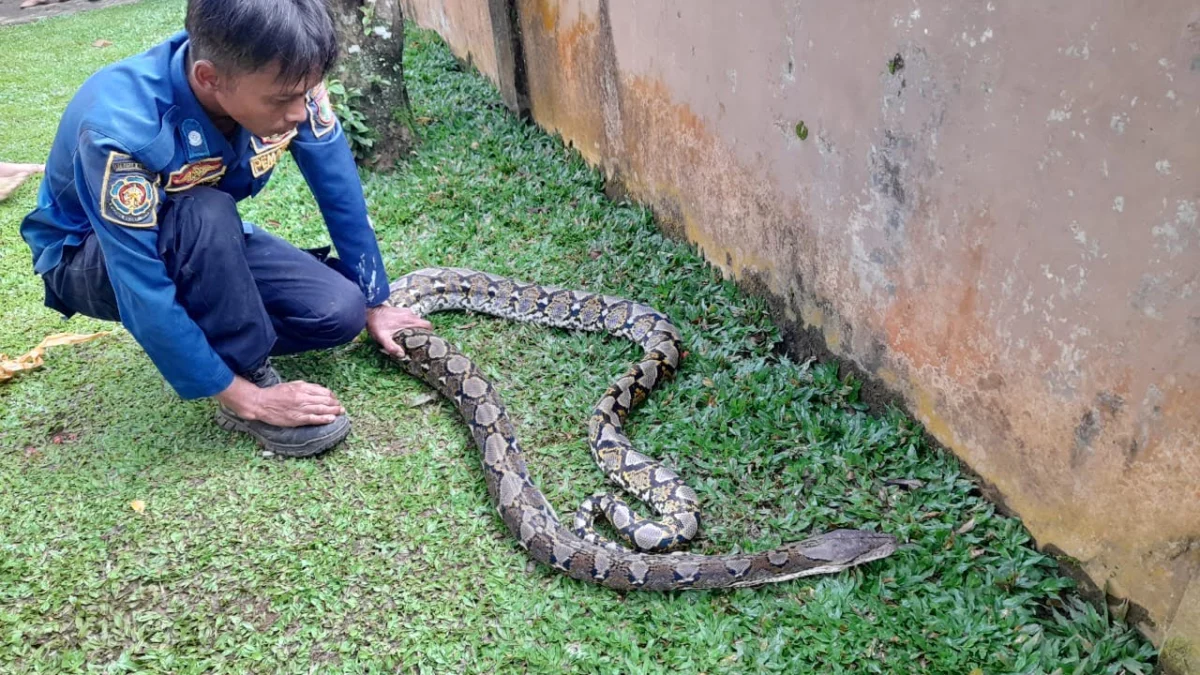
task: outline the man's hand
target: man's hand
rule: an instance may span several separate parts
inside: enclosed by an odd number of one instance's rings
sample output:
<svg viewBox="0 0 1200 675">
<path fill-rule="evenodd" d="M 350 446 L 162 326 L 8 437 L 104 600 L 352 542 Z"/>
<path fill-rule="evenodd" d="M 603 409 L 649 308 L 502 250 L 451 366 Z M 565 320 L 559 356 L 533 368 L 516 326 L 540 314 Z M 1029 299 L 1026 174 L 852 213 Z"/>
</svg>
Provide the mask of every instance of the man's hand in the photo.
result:
<svg viewBox="0 0 1200 675">
<path fill-rule="evenodd" d="M 293 427 L 329 424 L 345 411 L 332 392 L 320 386 L 300 381 L 284 383 L 264 388 L 260 388 L 239 375 L 228 388 L 216 396 L 217 400 L 242 419 L 253 420 L 280 427 Z"/>
<path fill-rule="evenodd" d="M 404 351 L 393 339 L 394 333 L 404 328 L 417 328 L 432 330 L 432 324 L 418 316 L 410 310 L 402 308 L 390 307 L 383 305 L 367 309 L 366 327 L 370 335 L 382 348 L 387 353 L 394 356 L 404 356 Z"/>
</svg>

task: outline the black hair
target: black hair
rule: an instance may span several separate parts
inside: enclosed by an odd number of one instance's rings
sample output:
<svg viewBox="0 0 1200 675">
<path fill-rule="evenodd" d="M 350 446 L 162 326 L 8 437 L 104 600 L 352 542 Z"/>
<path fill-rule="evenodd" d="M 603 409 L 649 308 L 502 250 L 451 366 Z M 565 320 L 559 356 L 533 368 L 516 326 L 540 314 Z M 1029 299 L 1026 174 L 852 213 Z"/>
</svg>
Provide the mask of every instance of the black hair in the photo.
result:
<svg viewBox="0 0 1200 675">
<path fill-rule="evenodd" d="M 190 41 L 190 60 L 210 60 L 219 68 L 244 73 L 258 70 L 277 60 L 280 64 L 279 81 L 289 85 L 298 83 L 315 74 L 324 76 L 336 62 L 338 53 L 337 36 L 325 0 L 188 0 L 185 25 Z"/>
</svg>

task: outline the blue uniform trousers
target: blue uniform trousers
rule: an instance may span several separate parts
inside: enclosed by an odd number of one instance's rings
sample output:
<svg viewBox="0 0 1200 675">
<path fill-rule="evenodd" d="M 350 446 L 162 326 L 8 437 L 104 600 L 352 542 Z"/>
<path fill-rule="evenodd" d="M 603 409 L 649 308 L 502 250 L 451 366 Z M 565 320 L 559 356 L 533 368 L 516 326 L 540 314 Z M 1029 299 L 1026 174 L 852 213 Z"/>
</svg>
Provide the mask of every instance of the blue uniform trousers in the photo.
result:
<svg viewBox="0 0 1200 675">
<path fill-rule="evenodd" d="M 170 196 L 159 218 L 158 252 L 176 286 L 177 300 L 205 335 L 214 350 L 238 375 L 254 371 L 271 355 L 289 354 L 337 346 L 353 340 L 365 327 L 366 300 L 359 288 L 338 270 L 341 262 L 328 256 L 329 248 L 307 252 L 258 228 L 244 228 L 232 196 L 209 187 L 198 187 Z M 49 303 L 68 316 L 77 313 L 104 320 L 121 321 L 97 236 L 91 232 L 80 246 L 65 252 L 62 262 L 44 275 Z"/>
</svg>

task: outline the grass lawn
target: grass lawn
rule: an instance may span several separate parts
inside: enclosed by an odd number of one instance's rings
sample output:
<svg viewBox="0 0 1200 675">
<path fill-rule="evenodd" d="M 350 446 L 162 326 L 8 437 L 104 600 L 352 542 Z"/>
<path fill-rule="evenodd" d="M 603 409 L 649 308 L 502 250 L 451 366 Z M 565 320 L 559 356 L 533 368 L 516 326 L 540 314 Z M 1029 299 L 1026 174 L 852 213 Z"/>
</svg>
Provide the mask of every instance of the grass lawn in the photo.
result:
<svg viewBox="0 0 1200 675">
<path fill-rule="evenodd" d="M 897 411 L 869 415 L 833 363 L 797 363 L 778 355 L 778 336 L 762 301 L 743 296 L 688 247 L 660 236 L 647 210 L 605 198 L 600 176 L 557 140 L 509 115 L 487 80 L 462 69 L 435 35 L 411 31 L 406 66 L 424 144 L 405 166 L 392 175 L 363 176 L 372 214 L 392 276 L 428 265 L 456 265 L 636 298 L 669 313 L 680 325 L 689 355 L 680 373 L 630 417 L 634 445 L 673 464 L 703 499 L 700 552 L 761 549 L 820 530 L 865 525 L 901 536 L 908 545 L 890 558 L 841 574 L 730 592 L 619 595 L 529 563 L 490 506 L 475 449 L 453 409 L 362 342 L 332 351 L 277 360 L 284 377 L 309 379 L 334 389 L 353 416 L 354 432 L 344 445 L 315 462 L 265 459 L 248 440 L 222 431 L 212 422 L 212 402 L 180 402 L 125 330 L 79 316 L 68 322 L 46 308 L 17 225 L 35 202 L 36 180 L 0 206 L 0 352 L 22 353 L 52 332 L 116 329 L 103 340 L 51 350 L 44 367 L 0 387 L 0 672 L 217 672 L 988 673 L 1150 673 L 1156 653 L 1135 631 L 1086 605 L 1016 520 L 1000 516 L 948 456 L 924 445 L 916 423 Z M 586 415 L 603 390 L 637 355 L 630 343 L 459 314 L 435 315 L 434 326 L 476 360 L 500 388 L 529 455 L 530 470 L 560 514 L 606 484 L 585 448 Z M 182 0 L 149 1 L 0 31 L 0 158 L 42 162 L 70 94 L 97 67 L 148 47 L 182 26 Z M 243 216 L 308 247 L 327 241 L 319 213 L 296 167 L 286 159 L 264 195 L 242 204 Z M 921 481 L 915 489 L 885 483 L 893 478 Z"/>
</svg>

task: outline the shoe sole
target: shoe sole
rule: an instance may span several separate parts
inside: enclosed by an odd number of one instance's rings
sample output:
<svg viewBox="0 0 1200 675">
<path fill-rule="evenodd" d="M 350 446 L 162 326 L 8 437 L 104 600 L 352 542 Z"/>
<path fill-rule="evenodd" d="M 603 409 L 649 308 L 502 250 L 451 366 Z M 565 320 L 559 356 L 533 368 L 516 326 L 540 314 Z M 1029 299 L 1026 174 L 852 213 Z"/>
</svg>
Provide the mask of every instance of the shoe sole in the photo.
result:
<svg viewBox="0 0 1200 675">
<path fill-rule="evenodd" d="M 223 410 L 218 410 L 216 416 L 216 423 L 223 429 L 228 431 L 245 433 L 254 438 L 261 447 L 275 454 L 289 457 L 300 458 L 312 457 L 333 448 L 348 436 L 351 427 L 348 422 L 339 429 L 334 429 L 327 434 L 310 439 L 304 443 L 295 445 L 284 444 L 267 440 L 249 426 L 240 421 L 229 416 Z"/>
</svg>

